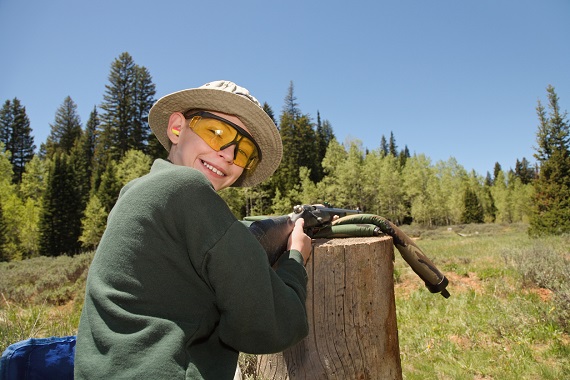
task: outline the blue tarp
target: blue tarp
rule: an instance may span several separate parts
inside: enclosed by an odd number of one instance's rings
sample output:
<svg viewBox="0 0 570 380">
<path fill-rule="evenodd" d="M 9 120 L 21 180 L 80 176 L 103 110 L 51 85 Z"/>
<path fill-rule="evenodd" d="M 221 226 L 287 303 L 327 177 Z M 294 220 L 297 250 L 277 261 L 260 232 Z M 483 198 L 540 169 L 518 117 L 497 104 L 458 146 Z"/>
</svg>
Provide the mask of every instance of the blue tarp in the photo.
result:
<svg viewBox="0 0 570 380">
<path fill-rule="evenodd" d="M 62 380 L 73 379 L 73 372 L 76 336 L 67 336 L 65 337 L 35 338 L 29 339 L 12 344 L 5 350 L 0 359 L 0 380 L 33 380 L 37 379 L 48 380 Z"/>
</svg>

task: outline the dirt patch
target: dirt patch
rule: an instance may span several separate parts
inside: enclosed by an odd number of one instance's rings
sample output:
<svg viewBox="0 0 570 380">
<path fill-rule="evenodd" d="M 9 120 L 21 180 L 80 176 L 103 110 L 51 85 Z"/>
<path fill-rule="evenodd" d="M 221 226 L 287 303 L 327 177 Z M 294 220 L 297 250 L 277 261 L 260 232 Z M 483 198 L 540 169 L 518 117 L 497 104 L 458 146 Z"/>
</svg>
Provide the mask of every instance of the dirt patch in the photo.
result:
<svg viewBox="0 0 570 380">
<path fill-rule="evenodd" d="M 536 288 L 534 289 L 530 289 L 528 290 L 530 293 L 537 294 L 541 300 L 541 301 L 546 302 L 547 302 L 551 301 L 554 293 L 551 290 L 543 288 Z"/>
<path fill-rule="evenodd" d="M 450 293 L 459 293 L 472 290 L 480 294 L 483 292 L 483 286 L 481 281 L 474 272 L 470 272 L 466 275 L 461 275 L 451 272 L 445 274 L 449 282 L 447 289 Z M 398 296 L 406 297 L 420 288 L 424 286 L 423 282 L 418 276 L 414 275 L 403 275 L 398 283 L 395 284 L 395 291 Z"/>
<path fill-rule="evenodd" d="M 460 348 L 465 349 L 471 348 L 472 344 L 469 338 L 468 338 L 464 336 L 451 335 L 450 337 L 449 335 L 449 340 Z"/>
<path fill-rule="evenodd" d="M 473 272 L 470 272 L 465 275 L 459 275 L 455 273 L 451 272 L 446 274 L 449 281 L 449 287 L 450 291 L 461 292 L 469 290 L 473 290 L 477 293 L 483 293 L 483 287 L 481 279 Z"/>
<path fill-rule="evenodd" d="M 461 275 L 451 272 L 445 274 L 449 282 L 447 289 L 451 294 L 464 292 L 469 290 L 473 290 L 479 294 L 483 293 L 483 287 L 481 279 L 479 279 L 475 273 L 471 272 L 466 275 Z M 395 283 L 395 292 L 398 297 L 407 297 L 414 292 L 425 286 L 422 280 L 416 274 L 405 274 L 407 275 L 402 275 L 399 282 Z"/>
<path fill-rule="evenodd" d="M 410 296 L 414 292 L 425 285 L 419 277 L 415 275 L 402 275 L 399 281 L 394 284 L 395 293 L 398 297 L 402 297 L 406 298 Z"/>
</svg>

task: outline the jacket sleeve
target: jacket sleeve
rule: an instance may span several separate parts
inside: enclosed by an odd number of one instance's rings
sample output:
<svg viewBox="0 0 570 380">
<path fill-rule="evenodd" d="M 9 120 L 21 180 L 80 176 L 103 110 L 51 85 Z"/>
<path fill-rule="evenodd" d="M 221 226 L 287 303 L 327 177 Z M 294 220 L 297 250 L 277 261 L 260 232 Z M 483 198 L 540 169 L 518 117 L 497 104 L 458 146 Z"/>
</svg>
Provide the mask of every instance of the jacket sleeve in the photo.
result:
<svg viewBox="0 0 570 380">
<path fill-rule="evenodd" d="M 271 268 L 262 247 L 242 223 L 236 221 L 209 252 L 204 263 L 204 271 L 216 296 L 216 301 L 221 315 L 220 326 L 220 337 L 227 344 L 242 352 L 255 354 L 279 352 L 298 342 L 308 334 L 308 326 L 305 308 L 307 277 L 301 254 L 296 251 L 287 252 L 280 260 L 277 272 Z"/>
</svg>

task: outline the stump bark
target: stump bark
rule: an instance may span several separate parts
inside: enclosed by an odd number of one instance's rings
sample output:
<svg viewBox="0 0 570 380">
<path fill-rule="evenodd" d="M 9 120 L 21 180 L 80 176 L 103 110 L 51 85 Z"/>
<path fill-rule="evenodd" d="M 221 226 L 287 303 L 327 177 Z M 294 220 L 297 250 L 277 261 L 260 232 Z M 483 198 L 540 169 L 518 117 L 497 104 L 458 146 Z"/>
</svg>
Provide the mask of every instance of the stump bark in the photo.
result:
<svg viewBox="0 0 570 380">
<path fill-rule="evenodd" d="M 365 380 L 388 379 L 401 380 L 402 376 L 398 338 L 394 292 L 393 271 L 394 249 L 391 237 L 319 240 L 315 243 L 313 254 L 307 265 L 309 277 L 307 301 L 306 305 L 309 322 L 309 334 L 303 341 L 281 353 L 258 356 L 257 372 L 260 379 L 280 380 L 351 379 Z"/>
</svg>

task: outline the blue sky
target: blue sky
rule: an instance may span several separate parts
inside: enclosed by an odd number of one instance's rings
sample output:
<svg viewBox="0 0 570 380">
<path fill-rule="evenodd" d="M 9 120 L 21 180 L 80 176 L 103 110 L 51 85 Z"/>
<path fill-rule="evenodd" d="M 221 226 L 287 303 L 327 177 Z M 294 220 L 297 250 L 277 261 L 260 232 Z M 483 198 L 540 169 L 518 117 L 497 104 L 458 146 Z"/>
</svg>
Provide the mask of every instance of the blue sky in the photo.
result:
<svg viewBox="0 0 570 380">
<path fill-rule="evenodd" d="M 322 1 L 302 0 L 272 1 L 94 0 L 0 0 L 0 101 L 20 99 L 30 119 L 37 147 L 46 139 L 57 110 L 67 95 L 75 101 L 83 124 L 95 106 L 101 104 L 112 62 L 123 52 L 131 53 L 136 64 L 147 67 L 157 88 L 156 98 L 181 89 L 196 87 L 213 80 L 229 79 L 249 89 L 262 102 L 267 102 L 279 116 L 291 80 L 301 112 L 330 121 L 338 141 L 358 139 L 369 149 L 378 149 L 382 135 L 388 137 L 393 132 L 399 149 L 407 145 L 412 154 L 426 154 L 434 163 L 454 157 L 465 168 L 485 175 L 498 161 L 504 169 L 514 168 L 516 160 L 525 157 L 532 163 L 538 122 L 535 109 L 539 99 L 546 105 L 546 86 L 554 85 L 563 110 L 570 109 L 570 0 L 420 0 Z"/>
</svg>

